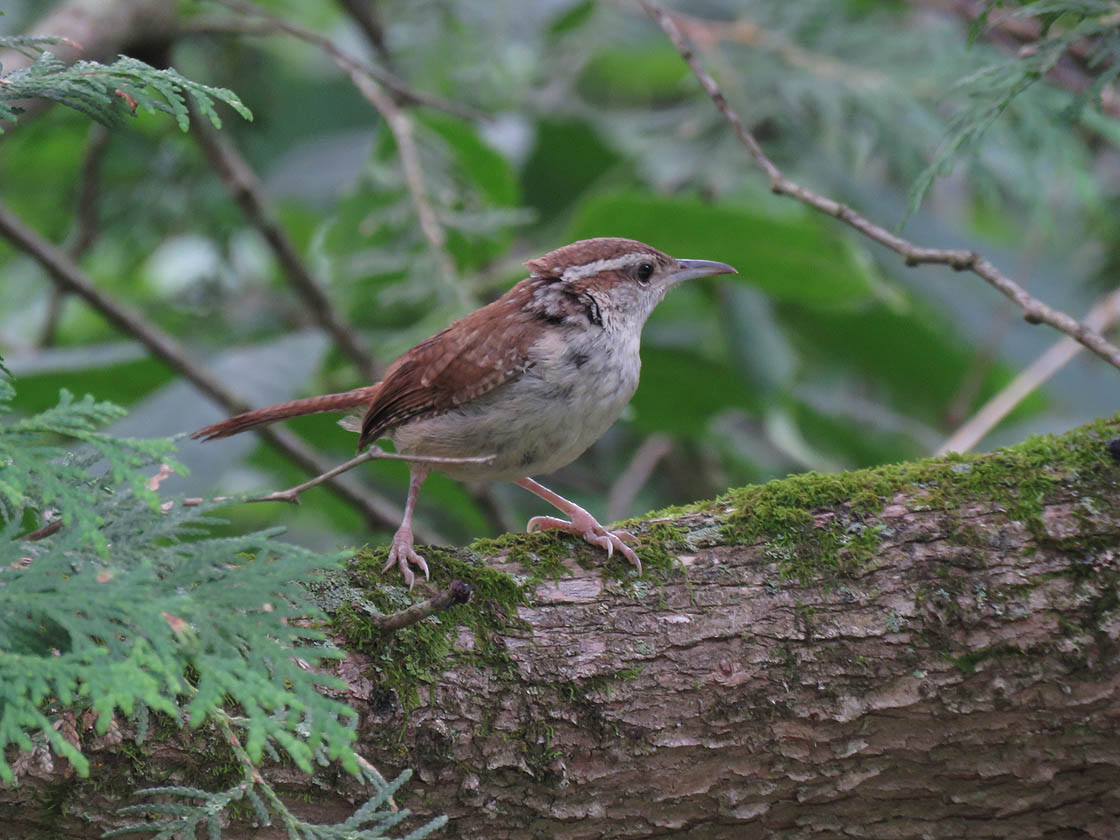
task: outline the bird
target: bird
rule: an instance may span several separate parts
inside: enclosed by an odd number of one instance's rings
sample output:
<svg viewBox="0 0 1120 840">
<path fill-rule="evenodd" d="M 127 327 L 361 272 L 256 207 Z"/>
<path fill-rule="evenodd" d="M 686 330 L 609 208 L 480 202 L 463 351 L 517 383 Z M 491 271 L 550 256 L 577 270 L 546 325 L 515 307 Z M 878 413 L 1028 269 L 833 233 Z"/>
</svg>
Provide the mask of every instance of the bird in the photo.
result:
<svg viewBox="0 0 1120 840">
<path fill-rule="evenodd" d="M 568 518 L 534 516 L 526 529 L 572 533 L 611 554 L 618 550 L 641 574 L 641 560 L 627 542 L 628 533 L 606 529 L 590 512 L 537 482 L 532 476 L 550 473 L 574 461 L 614 424 L 639 386 L 641 332 L 650 314 L 671 288 L 688 279 L 738 273 L 731 265 L 713 260 L 678 259 L 640 241 L 618 237 L 600 237 L 573 242 L 525 263 L 530 273 L 503 295 L 408 350 L 388 366 L 380 382 L 348 391 L 300 399 L 243 413 L 193 432 L 193 439 L 214 440 L 287 418 L 320 412 L 365 410 L 360 422 L 348 426 L 358 432 L 358 452 L 387 437 L 403 455 L 477 460 L 452 463 L 410 462 L 410 481 L 403 518 L 393 537 L 383 572 L 397 566 L 410 590 L 415 582 L 414 565 L 429 579 L 428 563 L 415 549 L 411 521 L 421 487 L 433 468 L 459 480 L 511 481 L 553 505 Z"/>
</svg>

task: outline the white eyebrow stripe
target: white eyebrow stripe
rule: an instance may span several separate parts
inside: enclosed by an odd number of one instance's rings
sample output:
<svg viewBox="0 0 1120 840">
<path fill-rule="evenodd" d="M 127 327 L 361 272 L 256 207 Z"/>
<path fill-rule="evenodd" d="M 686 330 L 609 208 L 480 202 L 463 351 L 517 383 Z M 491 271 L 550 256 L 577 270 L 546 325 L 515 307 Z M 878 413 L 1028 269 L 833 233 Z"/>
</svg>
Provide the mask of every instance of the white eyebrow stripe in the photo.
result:
<svg viewBox="0 0 1120 840">
<path fill-rule="evenodd" d="M 577 266 L 570 266 L 561 274 L 561 280 L 568 283 L 575 282 L 583 278 L 604 271 L 614 270 L 625 267 L 648 255 L 644 252 L 634 251 L 621 256 L 597 260 Z"/>
</svg>

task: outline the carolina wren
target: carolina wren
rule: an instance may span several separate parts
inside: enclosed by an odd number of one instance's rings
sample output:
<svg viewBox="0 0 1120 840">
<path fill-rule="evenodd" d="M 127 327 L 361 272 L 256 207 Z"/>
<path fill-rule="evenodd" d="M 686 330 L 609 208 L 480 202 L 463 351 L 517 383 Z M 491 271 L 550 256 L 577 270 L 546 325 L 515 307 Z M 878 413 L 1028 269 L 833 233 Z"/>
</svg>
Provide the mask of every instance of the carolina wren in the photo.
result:
<svg viewBox="0 0 1120 840">
<path fill-rule="evenodd" d="M 345 392 L 292 401 L 242 414 L 198 430 L 191 436 L 211 440 L 293 416 L 366 407 L 359 427 L 358 451 L 380 438 L 390 438 L 400 453 L 419 456 L 492 457 L 485 463 L 437 464 L 412 463 L 404 518 L 394 536 L 385 570 L 397 564 L 410 588 L 414 581 L 411 563 L 428 575 L 426 560 L 414 551 L 411 521 L 420 486 L 433 467 L 459 479 L 514 482 L 551 503 L 571 520 L 541 515 L 528 521 L 527 530 L 565 530 L 611 553 L 617 549 L 641 572 L 640 560 L 619 534 L 606 529 L 587 511 L 544 487 L 528 476 L 552 472 L 576 459 L 614 423 L 637 388 L 640 368 L 639 344 L 644 322 L 669 289 L 686 279 L 737 272 L 722 262 L 676 259 L 644 243 L 624 238 L 596 238 L 572 243 L 526 263 L 531 274 L 499 299 L 457 321 L 398 357 L 377 384 Z"/>
</svg>

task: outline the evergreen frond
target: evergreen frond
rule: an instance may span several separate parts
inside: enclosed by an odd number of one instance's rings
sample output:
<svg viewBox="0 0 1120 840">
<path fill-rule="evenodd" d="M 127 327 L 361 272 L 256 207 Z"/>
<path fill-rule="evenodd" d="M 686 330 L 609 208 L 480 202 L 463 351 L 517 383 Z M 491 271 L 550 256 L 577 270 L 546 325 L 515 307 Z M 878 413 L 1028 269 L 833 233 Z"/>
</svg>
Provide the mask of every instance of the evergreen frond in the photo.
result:
<svg viewBox="0 0 1120 840">
<path fill-rule="evenodd" d="M 121 714 L 144 719 L 152 709 L 196 727 L 213 720 L 245 731 L 244 763 L 250 765 L 279 748 L 308 773 L 317 750 L 353 769 L 354 711 L 319 690 L 341 684 L 315 667 L 340 655 L 312 623 L 320 614 L 300 583 L 340 564 L 346 554 L 323 556 L 274 539 L 280 529 L 224 538 L 209 536 L 215 505 L 160 504 L 146 477 L 173 452 L 172 442 L 118 439 L 97 430 L 123 413 L 118 407 L 63 392 L 56 407 L 0 426 L 0 779 L 13 780 L 11 744 L 24 751 L 49 748 L 66 757 L 82 776 L 90 772 L 79 743 L 72 743 L 55 727 L 59 716 L 92 710 L 102 735 Z M 182 830 L 194 806 L 179 804 L 161 813 Z M 0 378 L 0 413 L 11 417 L 12 384 Z M 34 531 L 49 515 L 62 524 L 55 532 Z M 232 704 L 241 711 L 235 724 L 223 709 Z M 180 796 L 211 796 L 183 789 Z"/>
<path fill-rule="evenodd" d="M 188 102 L 192 102 L 201 114 L 219 128 L 222 121 L 215 107 L 216 102 L 223 102 L 245 119 L 252 120 L 252 113 L 232 90 L 203 84 L 186 78 L 172 68 L 157 69 L 135 58 L 120 56 L 111 64 L 83 60 L 67 66 L 49 51 L 42 51 L 29 67 L 13 71 L 5 76 L 0 91 L 0 117 L 11 120 L 17 119 L 19 109 L 2 103 L 35 98 L 49 99 L 74 109 L 100 122 L 112 126 L 121 124 L 126 114 L 133 115 L 141 108 L 150 113 L 161 111 L 173 116 L 182 131 L 188 130 L 190 117 Z M 53 43 L 50 39 L 30 39 L 25 47 Z"/>
<path fill-rule="evenodd" d="M 1085 89 L 1078 93 L 1044 96 L 1040 106 L 1069 123 L 1076 121 L 1091 102 L 1100 108 L 1100 90 L 1120 77 L 1120 28 L 1116 24 L 1116 5 L 1108 0 L 1027 0 L 1010 12 L 1016 17 L 1038 19 L 1041 37 L 1013 57 L 989 64 L 961 79 L 950 96 L 963 98 L 932 161 L 911 185 L 908 196 L 908 215 L 916 211 L 935 180 L 951 170 L 956 161 L 976 148 L 991 126 L 1064 59 L 1075 45 L 1087 45 L 1083 60 L 1088 72 L 1094 75 Z M 1007 3 L 990 0 L 973 25 L 968 39 L 971 45 L 991 20 L 992 9 Z"/>
<path fill-rule="evenodd" d="M 104 837 L 119 837 L 139 833 L 154 834 L 151 840 L 198 836 L 198 830 L 205 826 L 213 837 L 220 837 L 220 824 L 215 828 L 215 816 L 232 802 L 248 798 L 260 826 L 269 826 L 279 820 L 290 836 L 314 840 L 389 840 L 388 832 L 410 816 L 408 809 L 394 810 L 387 805 L 389 799 L 412 775 L 406 770 L 357 809 L 353 815 L 342 823 L 327 825 L 310 823 L 295 816 L 273 796 L 262 798 L 257 792 L 261 787 L 260 778 L 247 771 L 234 786 L 214 793 L 180 786 L 170 786 L 146 789 L 136 793 L 143 796 L 175 797 L 178 801 L 163 801 L 121 808 L 119 814 L 131 816 L 156 816 L 164 819 L 129 824 L 106 833 Z M 448 819 L 442 815 L 404 836 L 399 840 L 422 840 L 446 824 Z"/>
</svg>

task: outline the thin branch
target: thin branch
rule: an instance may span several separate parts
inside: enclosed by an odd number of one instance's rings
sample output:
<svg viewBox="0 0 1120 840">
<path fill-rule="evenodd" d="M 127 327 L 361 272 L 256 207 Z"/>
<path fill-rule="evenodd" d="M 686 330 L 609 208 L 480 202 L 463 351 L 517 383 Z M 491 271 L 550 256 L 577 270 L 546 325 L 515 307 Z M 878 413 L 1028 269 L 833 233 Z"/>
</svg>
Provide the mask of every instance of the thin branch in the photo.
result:
<svg viewBox="0 0 1120 840">
<path fill-rule="evenodd" d="M 448 589 L 425 601 L 389 615 L 372 618 L 371 623 L 374 628 L 384 633 L 389 633 L 414 624 L 436 613 L 455 605 L 467 603 L 473 594 L 470 586 L 457 578 L 451 582 Z"/>
<path fill-rule="evenodd" d="M 272 250 L 296 294 L 306 306 L 312 318 L 332 339 L 341 352 L 349 358 L 368 381 L 375 381 L 379 375 L 378 365 L 371 354 L 357 337 L 353 329 L 338 312 L 300 256 L 291 240 L 269 211 L 259 179 L 232 141 L 219 135 L 207 120 L 191 119 L 191 126 L 198 143 L 225 186 L 251 223 L 257 228 Z"/>
<path fill-rule="evenodd" d="M 384 30 L 377 12 L 375 4 L 370 0 L 338 0 L 339 5 L 344 9 L 361 31 L 383 65 L 391 67 L 391 56 L 387 47 Z"/>
<path fill-rule="evenodd" d="M 270 13 L 246 0 L 217 0 L 222 4 L 239 12 L 266 22 L 268 26 L 257 29 L 245 24 L 238 24 L 234 31 L 244 34 L 264 34 L 282 31 L 315 45 L 338 61 L 340 56 L 356 70 L 389 89 L 403 102 L 437 109 L 471 121 L 483 121 L 490 118 L 483 112 L 433 94 L 415 90 L 393 74 L 377 66 L 363 62 L 343 52 L 326 37 Z M 215 31 L 217 25 L 212 25 L 209 31 Z"/>
<path fill-rule="evenodd" d="M 75 226 L 71 233 L 66 249 L 71 258 L 77 260 L 88 251 L 100 232 L 97 206 L 100 193 L 100 176 L 103 161 L 109 145 L 110 133 L 108 127 L 94 122 L 90 127 L 87 145 L 81 166 L 75 213 Z"/>
<path fill-rule="evenodd" d="M 756 138 L 730 106 L 716 82 L 701 66 L 669 13 L 654 0 L 638 0 L 646 12 L 664 31 L 688 65 L 704 90 L 730 125 L 757 165 L 769 177 L 771 192 L 790 197 L 838 219 L 872 240 L 900 254 L 908 266 L 927 264 L 945 265 L 959 271 L 972 271 L 1018 305 L 1029 323 L 1046 323 L 1071 337 L 1120 370 L 1120 348 L 1107 341 L 1094 329 L 1036 299 L 992 263 L 974 251 L 959 249 L 937 249 L 920 247 L 872 222 L 848 206 L 813 191 L 787 178 L 765 153 Z"/>
<path fill-rule="evenodd" d="M 430 202 L 417 147 L 413 136 L 411 120 L 376 81 L 359 70 L 347 65 L 347 61 L 336 56 L 336 63 L 349 74 L 353 83 L 372 106 L 381 113 L 394 137 L 405 180 L 415 208 L 421 229 L 445 279 L 462 294 L 452 259 L 446 250 L 446 235 Z"/>
<path fill-rule="evenodd" d="M 1082 351 L 1083 347 L 1071 338 L 1066 337 L 1059 340 L 987 402 L 977 413 L 955 431 L 938 449 L 935 454 L 942 455 L 950 451 L 967 452 L 977 445 L 986 435 L 1029 395 L 1052 377 Z M 1096 330 L 1106 330 L 1120 318 L 1120 289 L 1117 289 L 1094 305 L 1084 321 Z"/>
<path fill-rule="evenodd" d="M 59 518 L 51 521 L 39 528 L 35 530 L 23 535 L 17 539 L 21 541 L 36 541 L 44 539 L 58 532 L 62 526 L 62 520 Z"/>
<path fill-rule="evenodd" d="M 119 330 L 136 338 L 157 357 L 231 414 L 249 410 L 248 403 L 192 360 L 175 339 L 134 311 L 122 305 L 99 290 L 74 262 L 59 249 L 30 229 L 4 205 L 0 203 L 0 233 L 38 263 L 58 286 L 84 300 Z M 388 500 L 357 484 L 333 477 L 327 484 L 333 492 L 361 512 L 370 526 L 395 528 L 403 515 L 403 510 Z M 280 428 L 265 427 L 257 430 L 260 436 L 302 468 L 315 476 L 331 470 L 331 464 L 292 433 Z M 418 535 L 424 542 L 443 542 L 442 538 L 429 528 L 417 528 Z"/>
<path fill-rule="evenodd" d="M 372 447 L 355 457 L 300 484 L 285 490 L 245 500 L 251 502 L 282 501 L 292 503 L 297 503 L 302 492 L 331 479 L 367 461 L 382 459 L 407 461 L 414 463 L 445 464 L 486 463 L 493 460 L 497 456 L 462 457 L 420 456 L 386 452 L 376 447 Z"/>
<path fill-rule="evenodd" d="M 224 4 L 244 14 L 263 18 L 271 22 L 277 29 L 315 46 L 330 56 L 337 66 L 344 71 L 361 94 L 383 117 L 394 137 L 405 180 L 424 236 L 445 280 L 456 292 L 464 304 L 470 304 L 465 289 L 457 282 L 454 263 L 446 248 L 446 235 L 431 204 L 413 132 L 411 119 L 382 86 L 385 74 L 352 57 L 327 38 L 292 22 L 264 11 L 248 0 L 219 0 Z"/>
</svg>

